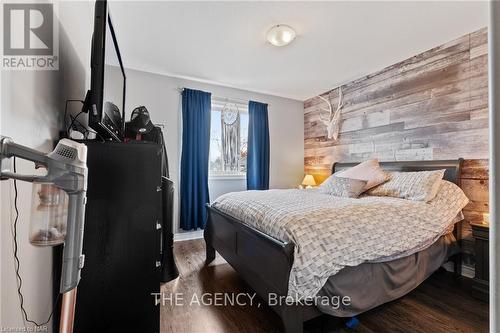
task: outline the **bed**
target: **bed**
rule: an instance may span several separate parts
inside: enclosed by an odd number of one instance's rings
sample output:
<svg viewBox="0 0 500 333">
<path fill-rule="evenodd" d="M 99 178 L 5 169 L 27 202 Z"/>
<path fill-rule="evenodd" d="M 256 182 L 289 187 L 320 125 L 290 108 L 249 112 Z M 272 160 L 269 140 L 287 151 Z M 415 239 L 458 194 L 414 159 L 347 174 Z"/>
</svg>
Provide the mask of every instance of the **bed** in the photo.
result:
<svg viewBox="0 0 500 333">
<path fill-rule="evenodd" d="M 299 291 L 320 296 L 346 295 L 351 294 L 357 295 L 347 309 L 341 306 L 335 309 L 329 306 L 303 304 L 277 304 L 270 307 L 281 317 L 285 332 L 302 332 L 303 322 L 325 313 L 339 317 L 349 317 L 404 295 L 416 287 L 450 258 L 454 261 L 455 274 L 460 274 L 461 260 L 459 246 L 459 223 L 455 223 L 454 233 L 445 233 L 426 246 L 406 256 L 402 254 L 392 260 L 386 260 L 379 262 L 363 262 L 358 265 L 348 265 L 337 267 L 333 276 L 325 276 Z M 239 215 L 209 204 L 208 208 L 209 216 L 204 233 L 206 244 L 206 262 L 210 263 L 215 257 L 216 250 L 265 301 L 271 293 L 280 297 L 289 297 L 294 286 L 291 281 L 300 281 L 301 272 L 296 270 L 299 263 L 294 263 L 294 253 L 297 261 L 303 260 L 297 253 L 307 254 L 306 250 L 296 248 L 295 243 L 300 244 L 299 240 L 291 239 L 277 229 L 266 229 L 255 223 L 253 225 L 245 221 L 245 215 Z M 383 169 L 393 171 L 420 171 L 446 169 L 443 179 L 459 185 L 462 160 L 432 161 L 390 162 L 380 164 Z M 312 197 L 298 190 L 286 192 L 296 200 L 307 205 L 306 198 Z M 332 166 L 332 173 L 354 166 L 354 163 L 337 163 Z M 310 201 L 321 201 L 314 198 Z"/>
</svg>

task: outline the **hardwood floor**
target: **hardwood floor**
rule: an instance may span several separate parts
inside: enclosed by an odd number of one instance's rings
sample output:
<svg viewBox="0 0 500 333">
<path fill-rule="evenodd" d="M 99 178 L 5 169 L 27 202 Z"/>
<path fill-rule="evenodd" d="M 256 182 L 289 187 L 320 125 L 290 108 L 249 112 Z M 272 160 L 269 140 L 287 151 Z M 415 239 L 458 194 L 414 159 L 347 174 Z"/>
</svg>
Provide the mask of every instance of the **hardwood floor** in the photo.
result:
<svg viewBox="0 0 500 333">
<path fill-rule="evenodd" d="M 161 310 L 161 333 L 223 333 L 252 332 L 282 332 L 280 318 L 260 300 L 254 300 L 252 307 L 249 298 L 245 298 L 247 306 L 229 306 L 200 305 L 203 300 L 208 302 L 214 299 L 207 296 L 202 300 L 203 293 L 250 293 L 254 293 L 230 266 L 218 254 L 216 260 L 208 266 L 204 266 L 205 252 L 204 240 L 193 240 L 174 243 L 174 251 L 181 277 L 161 287 L 165 297 Z M 363 333 L 384 332 L 433 332 L 488 332 L 488 304 L 476 300 L 470 296 L 470 285 L 467 279 L 456 280 L 449 273 L 440 271 L 436 273 L 411 293 L 398 300 L 381 306 L 358 316 L 360 323 L 356 329 L 352 330 L 345 328 L 343 321 L 326 315 L 307 322 L 304 326 L 305 332 L 359 332 Z"/>
</svg>

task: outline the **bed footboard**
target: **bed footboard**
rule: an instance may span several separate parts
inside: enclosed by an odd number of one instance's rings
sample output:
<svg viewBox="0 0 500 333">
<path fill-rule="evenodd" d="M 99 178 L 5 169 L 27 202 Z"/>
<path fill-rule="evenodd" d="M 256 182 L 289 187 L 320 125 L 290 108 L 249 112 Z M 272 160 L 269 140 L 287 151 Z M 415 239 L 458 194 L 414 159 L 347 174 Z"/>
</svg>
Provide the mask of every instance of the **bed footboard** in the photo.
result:
<svg viewBox="0 0 500 333">
<path fill-rule="evenodd" d="M 209 263 L 214 260 L 216 250 L 229 263 L 264 301 L 268 302 L 269 295 L 286 296 L 288 292 L 288 284 L 290 272 L 293 263 L 294 245 L 280 241 L 269 236 L 256 229 L 242 223 L 215 208 L 208 206 L 208 220 L 204 232 L 204 237 L 206 244 L 206 262 Z M 272 306 L 273 310 L 281 317 L 286 332 L 302 333 L 302 323 L 321 314 L 314 306 L 284 306 Z"/>
<path fill-rule="evenodd" d="M 204 232 L 204 236 L 207 248 L 207 263 L 215 258 L 216 249 L 232 267 L 237 270 L 260 296 L 267 299 L 269 293 L 275 293 L 279 295 L 287 295 L 289 275 L 293 261 L 293 244 L 282 242 L 237 221 L 228 215 L 214 208 L 208 207 L 209 215 Z"/>
</svg>

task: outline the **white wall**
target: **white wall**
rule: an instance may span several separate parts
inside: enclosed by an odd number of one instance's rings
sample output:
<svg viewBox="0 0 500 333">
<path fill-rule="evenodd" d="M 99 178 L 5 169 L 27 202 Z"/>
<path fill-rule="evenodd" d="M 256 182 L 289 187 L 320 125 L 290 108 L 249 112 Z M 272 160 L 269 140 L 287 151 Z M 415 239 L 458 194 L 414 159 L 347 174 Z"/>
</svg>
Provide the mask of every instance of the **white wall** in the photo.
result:
<svg viewBox="0 0 500 333">
<path fill-rule="evenodd" d="M 56 71 L 1 71 L 1 87 L 0 134 L 12 137 L 17 142 L 46 152 L 51 150 L 61 124 L 65 100 L 69 98 L 83 98 L 87 87 L 91 36 L 93 28 L 92 24 L 93 7 L 90 2 L 59 3 L 59 17 L 60 69 Z M 28 232 L 31 202 L 31 184 L 18 181 L 19 195 L 18 200 L 20 214 L 18 224 L 18 237 L 20 268 L 20 274 L 23 280 L 22 290 L 24 297 L 24 302 L 29 318 L 38 322 L 44 322 L 52 310 L 52 252 L 50 248 L 35 248 L 28 243 Z M 24 327 L 19 304 L 14 266 L 11 226 L 14 219 L 13 198 L 13 185 L 11 180 L 0 182 L 0 237 L 1 275 L 0 292 L 1 296 L 0 311 L 0 327 Z M 33 172 L 33 166 L 18 160 L 18 172 Z M 51 322 L 48 329 L 51 331 Z"/>
<path fill-rule="evenodd" d="M 57 109 L 56 90 L 58 73 L 54 72 L 2 72 L 2 96 L 0 133 L 13 138 L 16 142 L 48 152 L 52 146 L 52 141 L 57 135 Z M 51 275 L 52 263 L 50 247 L 38 249 L 28 244 L 28 240 L 31 200 L 31 183 L 18 182 L 19 195 L 18 199 L 20 215 L 18 222 L 18 235 L 17 239 L 19 246 L 20 274 L 23 280 L 22 290 L 25 302 L 25 306 L 30 317 L 38 321 L 48 317 L 52 302 L 52 280 Z M 11 231 L 14 215 L 13 201 L 14 194 L 12 181 L 0 181 L 1 209 L 1 310 L 2 318 L 1 327 L 12 327 L 23 326 L 17 293 L 13 254 L 13 239 Z M 18 161 L 18 172 L 27 173 L 32 173 L 33 168 L 29 164 Z"/>
<path fill-rule="evenodd" d="M 300 183 L 303 176 L 303 153 L 304 149 L 303 136 L 303 103 L 299 101 L 225 87 L 176 78 L 145 72 L 133 70 L 126 70 L 127 82 L 126 113 L 129 118 L 133 108 L 140 105 L 145 105 L 150 112 L 153 122 L 165 125 L 164 132 L 168 152 L 171 175 L 178 189 L 179 183 L 179 168 L 181 148 L 181 97 L 178 87 L 184 87 L 202 90 L 209 92 L 216 96 L 249 100 L 253 100 L 269 104 L 270 150 L 270 188 L 286 188 L 293 187 Z M 229 184 L 225 181 L 223 185 L 232 190 L 244 190 L 246 185 L 241 186 L 245 181 L 240 180 Z M 212 188 L 212 195 L 218 195 L 225 191 L 219 189 L 215 191 Z M 174 226 L 175 232 L 178 225 L 178 212 L 177 210 Z M 174 207 L 178 208 L 178 190 L 175 195 L 176 204 Z M 126 55 L 123 55 L 124 61 L 126 67 Z M 118 73 L 117 68 L 114 75 Z"/>
</svg>

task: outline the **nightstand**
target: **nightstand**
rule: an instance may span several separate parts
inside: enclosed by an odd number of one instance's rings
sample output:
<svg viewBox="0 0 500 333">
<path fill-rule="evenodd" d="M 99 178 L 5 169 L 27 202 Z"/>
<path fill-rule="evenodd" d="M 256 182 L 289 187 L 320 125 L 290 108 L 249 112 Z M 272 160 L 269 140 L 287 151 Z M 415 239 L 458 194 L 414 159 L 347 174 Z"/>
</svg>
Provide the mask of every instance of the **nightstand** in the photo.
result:
<svg viewBox="0 0 500 333">
<path fill-rule="evenodd" d="M 472 283 L 472 293 L 474 297 L 485 301 L 489 301 L 489 226 L 486 224 L 477 224 L 471 223 L 472 232 L 475 242 L 475 276 Z"/>
</svg>

